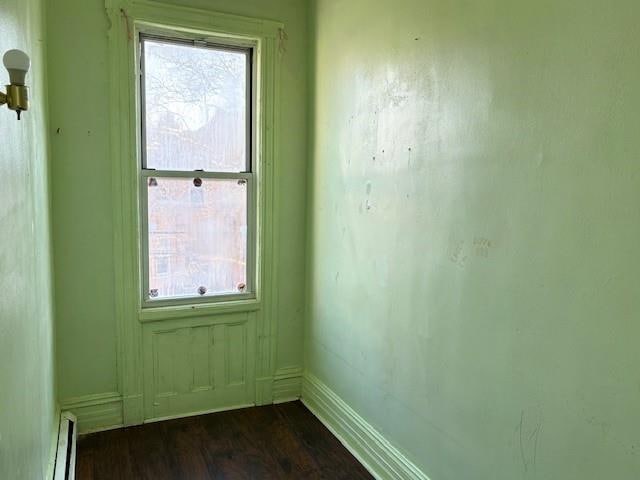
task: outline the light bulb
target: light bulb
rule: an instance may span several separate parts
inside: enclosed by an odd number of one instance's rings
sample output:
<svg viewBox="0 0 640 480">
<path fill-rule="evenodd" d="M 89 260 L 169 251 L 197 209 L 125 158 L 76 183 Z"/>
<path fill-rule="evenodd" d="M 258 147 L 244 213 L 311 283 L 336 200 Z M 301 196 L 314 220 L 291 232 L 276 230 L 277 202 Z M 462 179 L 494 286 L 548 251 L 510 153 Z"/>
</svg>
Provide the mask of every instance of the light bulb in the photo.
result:
<svg viewBox="0 0 640 480">
<path fill-rule="evenodd" d="M 4 65 L 9 72 L 10 82 L 13 85 L 25 86 L 25 78 L 30 66 L 30 60 L 27 54 L 20 50 L 15 49 L 7 51 L 4 55 L 3 60 Z"/>
</svg>

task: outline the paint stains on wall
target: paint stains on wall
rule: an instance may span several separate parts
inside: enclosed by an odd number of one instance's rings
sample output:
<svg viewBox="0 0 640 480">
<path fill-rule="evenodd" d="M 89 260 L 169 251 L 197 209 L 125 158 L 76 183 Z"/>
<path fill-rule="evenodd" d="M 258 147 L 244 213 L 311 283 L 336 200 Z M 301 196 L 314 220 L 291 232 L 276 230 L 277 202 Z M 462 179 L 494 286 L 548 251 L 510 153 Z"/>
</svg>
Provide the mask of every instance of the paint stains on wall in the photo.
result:
<svg viewBox="0 0 640 480">
<path fill-rule="evenodd" d="M 453 241 L 450 245 L 448 258 L 452 263 L 461 268 L 465 267 L 468 257 L 468 256 L 465 250 L 465 240 L 456 240 L 458 241 Z"/>
<path fill-rule="evenodd" d="M 489 239 L 481 237 L 474 237 L 473 242 L 473 254 L 477 257 L 488 258 L 490 251 L 494 245 L 492 241 Z"/>
<path fill-rule="evenodd" d="M 520 420 L 516 428 L 517 443 L 519 450 L 519 454 L 522 464 L 523 473 L 529 478 L 534 478 L 538 460 L 538 449 L 543 430 L 543 420 L 539 409 L 535 409 L 529 411 L 521 410 Z M 527 476 L 530 472 L 534 476 Z"/>
<path fill-rule="evenodd" d="M 449 248 L 447 254 L 449 261 L 461 268 L 464 268 L 470 259 L 475 259 L 480 260 L 485 259 L 489 259 L 490 254 L 496 243 L 490 239 L 476 236 L 470 240 L 459 239 L 450 241 Z"/>
</svg>

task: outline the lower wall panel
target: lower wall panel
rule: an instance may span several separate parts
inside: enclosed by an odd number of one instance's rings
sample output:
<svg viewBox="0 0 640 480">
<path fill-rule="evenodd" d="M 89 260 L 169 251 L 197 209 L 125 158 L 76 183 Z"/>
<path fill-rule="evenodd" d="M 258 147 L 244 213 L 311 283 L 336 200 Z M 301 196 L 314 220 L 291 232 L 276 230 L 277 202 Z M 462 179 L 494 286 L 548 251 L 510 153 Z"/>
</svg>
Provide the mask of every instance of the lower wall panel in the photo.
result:
<svg viewBox="0 0 640 480">
<path fill-rule="evenodd" d="M 255 316 L 251 312 L 210 317 L 147 323 L 143 329 L 145 421 L 186 415 L 196 412 L 227 409 L 242 405 L 251 405 L 255 403 Z"/>
<path fill-rule="evenodd" d="M 430 480 L 426 475 L 359 415 L 335 393 L 316 377 L 306 372 L 303 378 L 302 393 L 302 401 L 332 432 L 373 475 L 380 480 Z"/>
</svg>

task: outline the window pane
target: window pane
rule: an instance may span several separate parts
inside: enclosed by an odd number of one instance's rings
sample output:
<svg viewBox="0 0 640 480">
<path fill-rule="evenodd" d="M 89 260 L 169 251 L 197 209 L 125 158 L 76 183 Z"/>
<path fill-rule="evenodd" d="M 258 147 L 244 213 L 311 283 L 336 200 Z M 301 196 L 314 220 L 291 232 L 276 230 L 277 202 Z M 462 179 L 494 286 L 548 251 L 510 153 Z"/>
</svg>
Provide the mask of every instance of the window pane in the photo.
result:
<svg viewBox="0 0 640 480">
<path fill-rule="evenodd" d="M 144 73 L 146 157 L 146 167 L 161 170 L 198 170 L 228 172 L 247 171 L 247 52 L 191 46 L 144 39 Z"/>
<path fill-rule="evenodd" d="M 154 177 L 147 179 L 148 204 L 149 298 L 153 300 L 172 297 L 195 297 L 246 292 L 247 234 L 247 180 L 215 179 L 169 178 Z"/>
</svg>

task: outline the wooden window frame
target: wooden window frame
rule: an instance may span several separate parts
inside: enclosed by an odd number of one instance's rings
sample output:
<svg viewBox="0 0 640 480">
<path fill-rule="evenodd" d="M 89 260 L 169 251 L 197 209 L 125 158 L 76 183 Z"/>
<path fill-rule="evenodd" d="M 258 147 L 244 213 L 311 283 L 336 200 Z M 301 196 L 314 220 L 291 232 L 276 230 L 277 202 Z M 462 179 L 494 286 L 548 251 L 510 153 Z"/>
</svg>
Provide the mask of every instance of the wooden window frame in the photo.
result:
<svg viewBox="0 0 640 480">
<path fill-rule="evenodd" d="M 251 300 L 256 298 L 256 252 L 257 226 L 256 177 L 254 170 L 258 163 L 254 149 L 257 128 L 256 119 L 255 91 L 257 74 L 254 61 L 257 44 L 254 39 L 227 39 L 218 37 L 212 32 L 206 34 L 192 33 L 165 28 L 151 27 L 142 24 L 136 29 L 138 45 L 136 62 L 139 67 L 139 77 L 137 98 L 139 103 L 138 133 L 140 153 L 138 161 L 140 189 L 139 187 L 141 286 L 140 292 L 142 308 L 202 304 L 210 304 L 234 301 Z M 247 62 L 246 95 L 246 153 L 244 169 L 239 172 L 201 171 L 177 171 L 149 169 L 147 165 L 146 153 L 146 106 L 144 48 L 144 41 L 152 41 L 170 44 L 239 52 L 245 53 Z M 213 179 L 241 179 L 247 181 L 247 228 L 246 251 L 246 292 L 238 293 L 224 293 L 198 297 L 197 292 L 190 296 L 155 299 L 150 298 L 149 269 L 148 205 L 148 191 L 146 187 L 149 178 L 192 178 L 195 177 Z"/>
<path fill-rule="evenodd" d="M 281 42 L 284 37 L 284 27 L 281 23 L 263 19 L 224 14 L 210 10 L 170 5 L 148 0 L 105 0 L 105 8 L 110 21 L 109 38 L 110 85 L 110 156 L 113 167 L 114 254 L 118 351 L 118 392 L 122 401 L 123 425 L 135 425 L 143 422 L 142 343 L 142 328 L 145 323 L 252 311 L 256 313 L 257 343 L 256 362 L 256 404 L 271 403 L 276 351 L 277 311 L 277 282 L 278 268 L 274 252 L 279 224 L 277 159 L 279 133 L 278 116 Z M 177 31 L 180 35 L 219 39 L 232 43 L 248 42 L 254 45 L 255 85 L 255 131 L 253 137 L 255 187 L 255 284 L 253 297 L 229 301 L 156 306 L 144 306 L 140 293 L 143 285 L 140 237 L 140 129 L 139 70 L 137 39 L 140 32 L 151 34 Z"/>
</svg>

